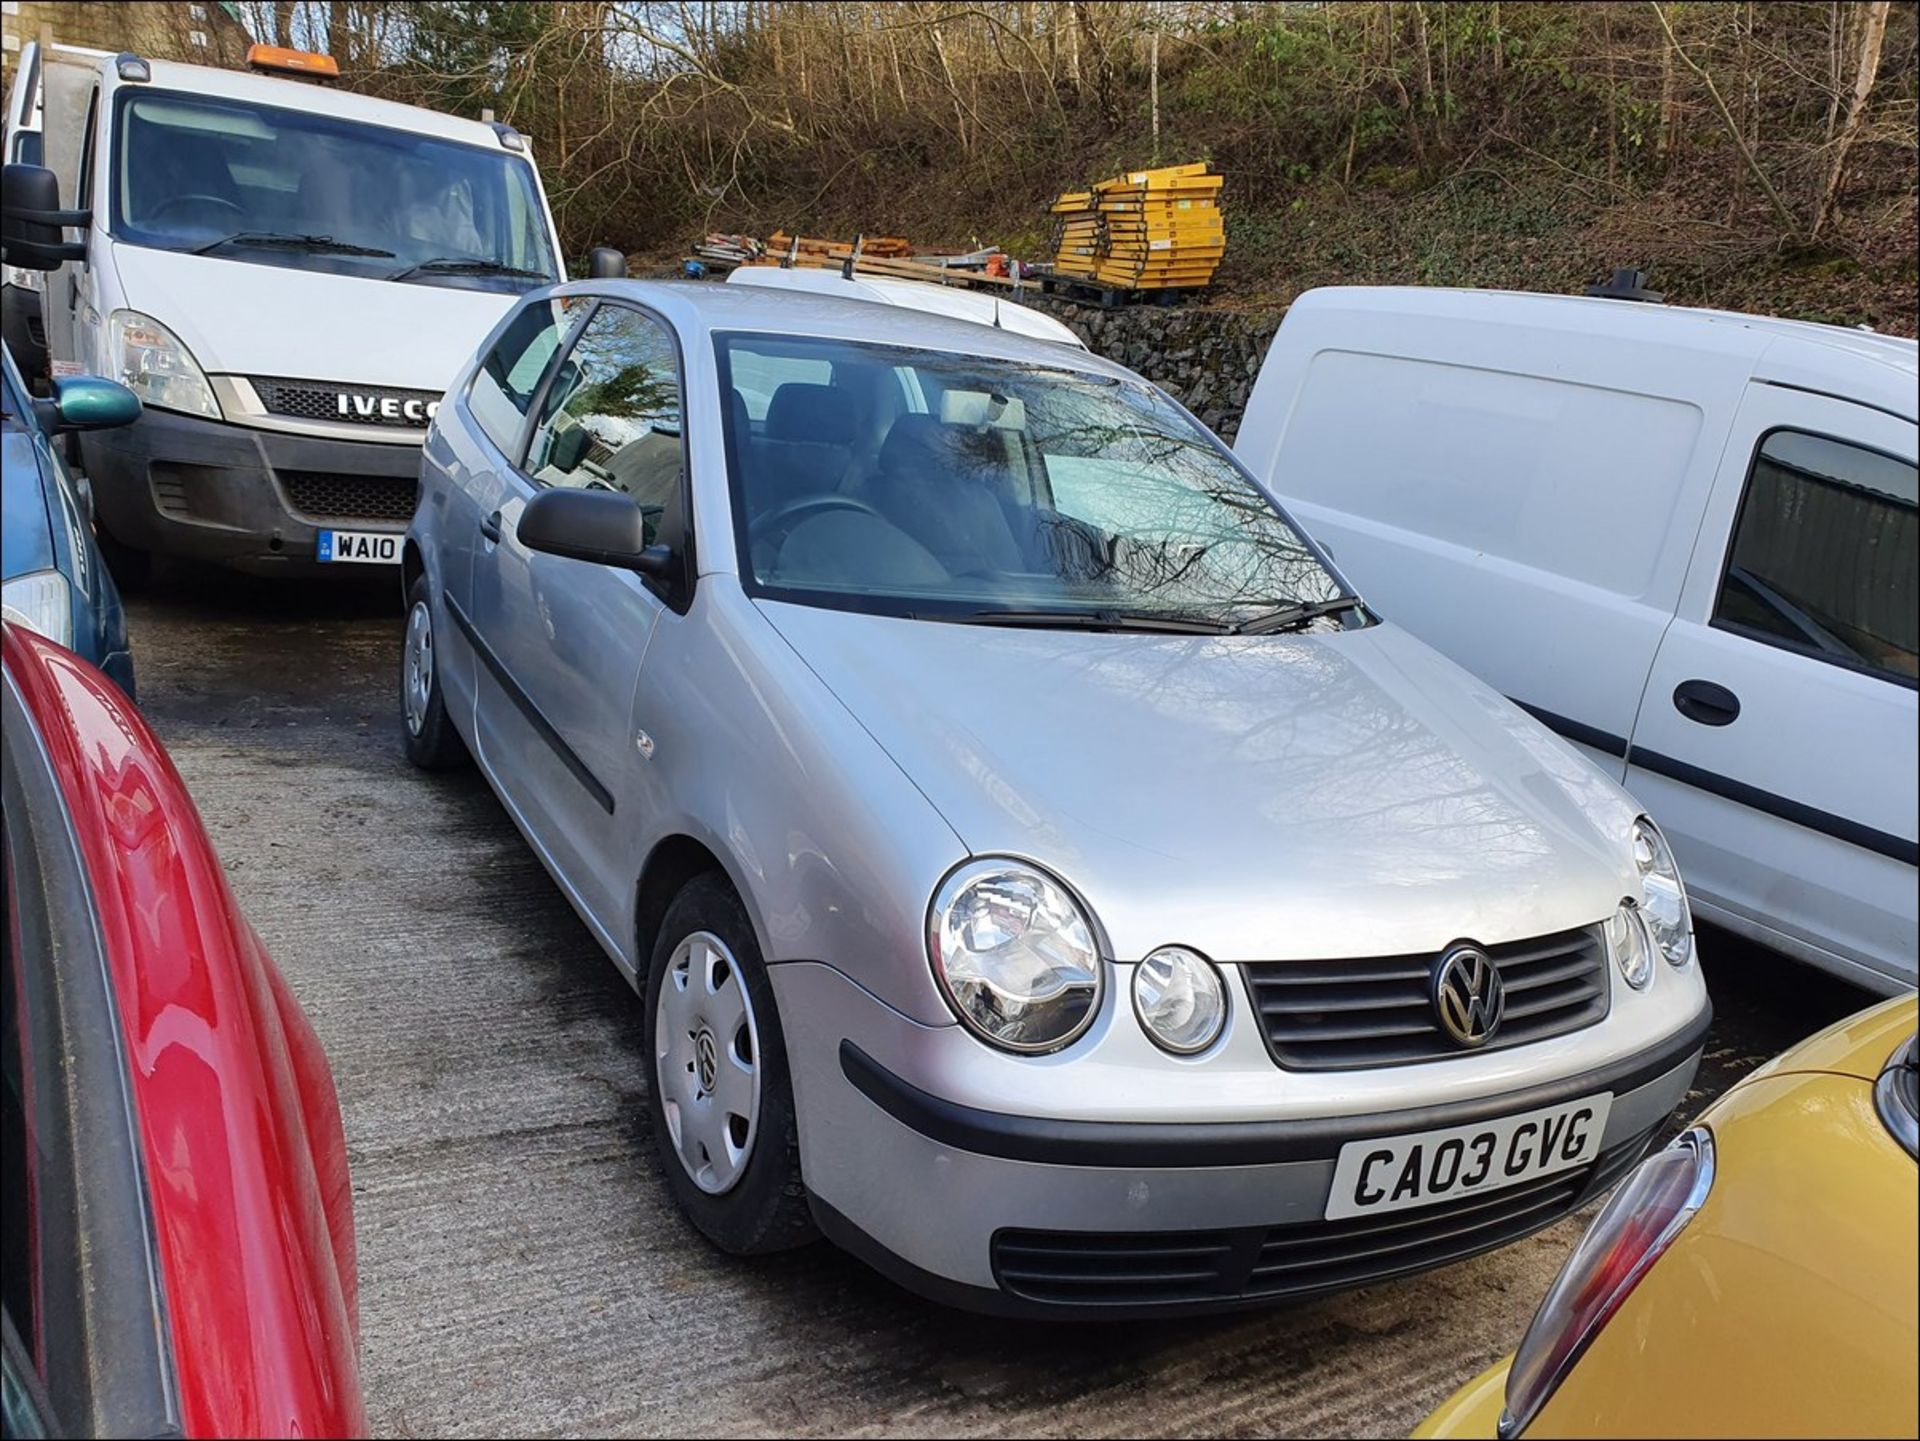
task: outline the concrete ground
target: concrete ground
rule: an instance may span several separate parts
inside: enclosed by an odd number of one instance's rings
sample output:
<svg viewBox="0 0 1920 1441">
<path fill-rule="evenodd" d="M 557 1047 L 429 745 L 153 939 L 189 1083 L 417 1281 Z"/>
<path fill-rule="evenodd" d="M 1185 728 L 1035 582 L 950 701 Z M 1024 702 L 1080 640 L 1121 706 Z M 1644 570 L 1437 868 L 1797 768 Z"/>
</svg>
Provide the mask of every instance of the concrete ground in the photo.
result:
<svg viewBox="0 0 1920 1441">
<path fill-rule="evenodd" d="M 404 764 L 397 739 L 398 582 L 385 570 L 356 583 L 264 583 L 208 572 L 168 574 L 130 607 L 142 702 L 197 800 L 238 895 L 330 1052 L 346 1122 L 357 1207 L 365 1396 L 377 1435 L 1398 1435 L 1516 1341 L 1582 1224 L 1574 1218 L 1509 1249 L 1421 1277 L 1249 1317 L 1103 1326 L 1008 1324 L 920 1302 L 826 1245 L 756 1263 L 716 1255 L 675 1214 L 657 1171 L 645 1113 L 640 1008 L 474 773 L 427 777 Z M 1849 988 L 1712 934 L 1702 944 L 1719 1017 L 1689 1114 L 1759 1060 L 1868 1000 Z"/>
</svg>

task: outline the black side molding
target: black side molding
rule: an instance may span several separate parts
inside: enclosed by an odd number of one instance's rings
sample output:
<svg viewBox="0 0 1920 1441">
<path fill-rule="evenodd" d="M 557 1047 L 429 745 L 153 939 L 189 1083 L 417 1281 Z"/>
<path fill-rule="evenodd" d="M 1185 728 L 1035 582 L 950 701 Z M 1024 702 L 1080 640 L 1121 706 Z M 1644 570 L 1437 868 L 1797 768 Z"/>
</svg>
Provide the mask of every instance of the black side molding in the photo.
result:
<svg viewBox="0 0 1920 1441">
<path fill-rule="evenodd" d="M 847 1039 L 838 1048 L 843 1074 L 860 1092 L 900 1123 L 935 1141 L 977 1154 L 1047 1164 L 1136 1169 L 1191 1168 L 1304 1161 L 1334 1162 L 1342 1145 L 1352 1140 L 1466 1124 L 1550 1105 L 1598 1091 L 1628 1092 L 1697 1061 L 1713 1016 L 1710 1002 L 1689 1024 L 1654 1049 L 1587 1072 L 1492 1097 L 1389 1112 L 1297 1121 L 1164 1123 L 1083 1121 L 1001 1114 L 944 1100 L 891 1073 Z"/>
<path fill-rule="evenodd" d="M 1631 744 L 1625 739 L 1510 696 L 1509 700 L 1550 729 L 1568 739 L 1626 760 L 1628 764 L 1666 777 L 1911 866 L 1920 866 L 1920 844 L 1847 818 Z"/>
<path fill-rule="evenodd" d="M 444 600 L 456 626 L 504 692 L 571 774 L 607 814 L 614 814 L 615 797 L 592 772 L 510 674 L 504 664 L 479 635 L 460 606 L 450 594 Z"/>
<path fill-rule="evenodd" d="M 1909 865 L 1920 865 L 1920 844 L 1832 813 L 1639 747 L 1630 748 L 1628 764 L 1655 773 Z"/>
</svg>

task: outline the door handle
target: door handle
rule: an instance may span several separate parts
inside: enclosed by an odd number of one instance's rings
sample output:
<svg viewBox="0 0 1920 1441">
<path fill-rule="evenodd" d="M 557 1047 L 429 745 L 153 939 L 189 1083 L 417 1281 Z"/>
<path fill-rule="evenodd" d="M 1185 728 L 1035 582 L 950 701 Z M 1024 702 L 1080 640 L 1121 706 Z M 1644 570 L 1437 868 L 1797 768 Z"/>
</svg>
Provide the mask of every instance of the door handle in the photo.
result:
<svg viewBox="0 0 1920 1441">
<path fill-rule="evenodd" d="M 500 510 L 495 510 L 479 523 L 479 529 L 482 536 L 488 541 L 497 544 L 502 539 L 501 514 Z"/>
<path fill-rule="evenodd" d="M 1673 694 L 1673 705 L 1684 717 L 1697 723 L 1712 726 L 1725 726 L 1737 719 L 1741 708 L 1738 696 L 1729 689 L 1716 683 L 1692 678 L 1678 685 Z"/>
</svg>

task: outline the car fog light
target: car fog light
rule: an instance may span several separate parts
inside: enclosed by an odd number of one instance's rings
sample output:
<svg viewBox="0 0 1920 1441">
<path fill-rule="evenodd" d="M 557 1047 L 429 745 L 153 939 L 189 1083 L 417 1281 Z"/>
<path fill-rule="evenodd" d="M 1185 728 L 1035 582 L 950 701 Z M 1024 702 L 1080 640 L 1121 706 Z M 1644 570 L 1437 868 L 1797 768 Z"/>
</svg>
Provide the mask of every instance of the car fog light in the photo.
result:
<svg viewBox="0 0 1920 1441">
<path fill-rule="evenodd" d="M 1211 963 L 1197 953 L 1181 947 L 1164 947 L 1150 954 L 1134 968 L 1133 997 L 1137 1016 L 1153 1042 L 1175 1054 L 1192 1054 L 1208 1048 L 1222 1031 L 1227 1009 L 1226 992 L 1219 973 Z"/>
<path fill-rule="evenodd" d="M 1655 944 L 1644 914 L 1639 906 L 1630 900 L 1623 900 L 1619 908 L 1606 925 L 1608 947 L 1628 984 L 1636 990 L 1645 989 L 1652 980 Z"/>
<path fill-rule="evenodd" d="M 1689 902 L 1671 849 L 1656 825 L 1645 816 L 1633 823 L 1633 847 L 1635 862 L 1642 879 L 1645 918 L 1655 944 L 1668 963 L 1679 969 L 1690 963 L 1694 954 L 1694 938 Z"/>
</svg>

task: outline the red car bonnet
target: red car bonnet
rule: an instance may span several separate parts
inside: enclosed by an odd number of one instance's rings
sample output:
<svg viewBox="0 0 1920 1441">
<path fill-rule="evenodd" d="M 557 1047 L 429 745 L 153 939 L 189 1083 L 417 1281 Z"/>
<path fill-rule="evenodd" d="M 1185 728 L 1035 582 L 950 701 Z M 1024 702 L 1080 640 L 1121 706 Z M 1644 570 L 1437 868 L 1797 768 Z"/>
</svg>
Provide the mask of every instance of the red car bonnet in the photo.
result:
<svg viewBox="0 0 1920 1441">
<path fill-rule="evenodd" d="M 93 666 L 21 627 L 4 626 L 4 661 L 31 710 L 79 837 L 106 949 L 130 1064 L 184 1427 L 189 1436 L 364 1435 L 366 1422 L 357 1373 L 357 1285 L 350 1187 L 340 1112 L 325 1053 L 234 898 L 199 817 L 165 749 L 122 693 Z"/>
</svg>

